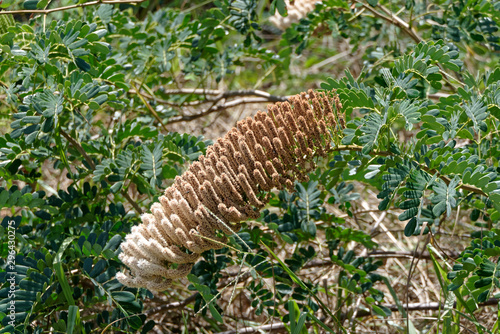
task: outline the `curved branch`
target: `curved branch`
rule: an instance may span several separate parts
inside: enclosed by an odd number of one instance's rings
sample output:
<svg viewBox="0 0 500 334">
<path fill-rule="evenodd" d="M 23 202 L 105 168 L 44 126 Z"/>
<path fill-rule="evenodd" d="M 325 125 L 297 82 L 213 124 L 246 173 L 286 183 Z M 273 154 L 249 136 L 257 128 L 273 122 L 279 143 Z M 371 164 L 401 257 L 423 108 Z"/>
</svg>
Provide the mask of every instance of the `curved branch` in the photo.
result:
<svg viewBox="0 0 500 334">
<path fill-rule="evenodd" d="M 184 88 L 180 89 L 169 89 L 161 92 L 164 94 L 169 95 L 201 95 L 216 96 L 221 99 L 225 98 L 247 96 L 256 96 L 266 98 L 266 101 L 273 102 L 283 102 L 288 100 L 288 97 L 272 95 L 264 91 L 258 90 L 241 90 L 227 91 L 204 89 L 189 89 Z"/>
<path fill-rule="evenodd" d="M 195 300 L 199 293 L 194 293 L 185 299 L 181 301 L 162 305 L 148 310 L 143 313 L 144 315 L 148 316 L 170 310 L 175 309 L 182 308 L 186 306 L 191 302 Z"/>
<path fill-rule="evenodd" d="M 286 102 L 290 96 L 279 96 L 270 94 L 264 91 L 256 90 L 239 90 L 229 91 L 198 89 L 182 89 L 173 89 L 162 91 L 163 94 L 170 95 L 201 95 L 206 96 L 204 100 L 197 101 L 194 103 L 188 103 L 189 106 L 210 103 L 210 107 L 198 113 L 190 115 L 181 115 L 170 118 L 165 124 L 169 124 L 194 120 L 205 116 L 215 112 L 245 104 L 273 102 Z M 183 104 L 177 104 L 157 97 L 139 90 L 134 86 L 128 93 L 139 95 L 139 97 L 153 114 L 157 120 L 161 123 L 159 116 L 151 108 L 144 99 L 145 98 L 153 100 L 158 103 L 180 108 Z M 221 101 L 233 97 L 244 97 L 221 104 L 216 104 Z M 254 98 L 245 98 L 248 96 L 257 96 Z"/>
<path fill-rule="evenodd" d="M 242 98 L 241 99 L 237 99 L 226 103 L 221 105 L 213 105 L 209 108 L 199 113 L 191 115 L 187 115 L 177 116 L 170 118 L 165 124 L 170 124 L 185 121 L 191 121 L 203 117 L 212 113 L 217 112 L 229 108 L 244 104 L 260 103 L 271 102 L 268 98 Z"/>
<path fill-rule="evenodd" d="M 91 1 L 86 3 L 71 5 L 63 7 L 54 8 L 50 9 L 22 10 L 0 11 L 0 15 L 15 14 L 49 14 L 55 12 L 68 10 L 77 8 L 81 8 L 91 6 L 103 4 L 139 4 L 147 0 L 99 0 L 95 1 Z"/>
<path fill-rule="evenodd" d="M 80 144 L 66 132 L 62 129 L 60 129 L 60 133 L 82 156 L 92 170 L 95 170 L 96 166 L 93 160 L 88 155 Z"/>
<path fill-rule="evenodd" d="M 143 95 L 136 88 L 133 82 L 131 82 L 131 84 L 135 91 L 138 96 L 148 110 L 158 122 L 165 132 L 168 132 L 168 130 L 162 120 L 158 114 L 145 99 Z"/>
<path fill-rule="evenodd" d="M 193 95 L 216 96 L 216 98 L 208 97 L 204 100 L 196 101 L 196 105 L 217 101 L 233 97 L 255 96 L 263 98 L 264 102 L 286 102 L 290 96 L 279 96 L 270 94 L 263 91 L 255 90 L 248 90 L 226 91 L 224 92 L 217 90 L 189 89 L 178 89 L 164 91 L 161 93 L 168 95 Z M 165 100 L 144 92 L 139 92 L 135 89 L 128 90 L 128 93 L 140 95 L 161 104 L 165 104 L 180 107 L 186 104 L 179 104 Z"/>
<path fill-rule="evenodd" d="M 73 138 L 66 132 L 62 129 L 60 129 L 60 133 L 82 156 L 92 170 L 96 170 L 96 166 L 94 162 L 91 157 L 87 154 L 83 148 L 80 143 Z M 143 211 L 140 207 L 129 195 L 126 191 L 122 190 L 120 192 L 125 199 L 130 203 L 139 214 L 143 214 Z"/>
<path fill-rule="evenodd" d="M 375 10 L 371 5 L 367 5 L 359 0 L 354 1 L 358 3 L 364 8 L 374 14 L 378 18 L 382 19 L 399 27 L 400 28 L 417 43 L 421 42 L 422 38 L 410 27 L 408 23 L 407 23 L 397 16 L 392 13 L 389 13 L 390 17 L 386 16 Z M 381 7 L 383 10 L 385 8 Z"/>
</svg>

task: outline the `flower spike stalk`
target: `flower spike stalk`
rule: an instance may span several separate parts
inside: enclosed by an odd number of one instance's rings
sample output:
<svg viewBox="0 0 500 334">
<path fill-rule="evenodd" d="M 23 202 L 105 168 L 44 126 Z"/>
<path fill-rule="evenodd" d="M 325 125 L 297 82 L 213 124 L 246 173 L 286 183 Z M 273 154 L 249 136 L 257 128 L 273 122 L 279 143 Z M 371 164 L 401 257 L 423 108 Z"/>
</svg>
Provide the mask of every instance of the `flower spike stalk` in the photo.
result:
<svg viewBox="0 0 500 334">
<path fill-rule="evenodd" d="M 117 279 L 125 285 L 132 287 L 144 287 L 153 291 L 163 291 L 171 284 L 172 280 L 187 276 L 195 262 L 204 251 L 222 248 L 227 240 L 226 235 L 232 234 L 231 229 L 238 230 L 242 221 L 259 218 L 261 210 L 267 202 L 269 191 L 276 188 L 292 191 L 296 180 L 302 182 L 307 180 L 307 174 L 315 168 L 314 158 L 325 156 L 331 149 L 332 135 L 345 125 L 341 105 L 337 95 L 333 92 L 318 92 L 311 91 L 290 98 L 288 102 L 269 105 L 267 112 L 259 111 L 254 117 L 242 120 L 223 137 L 207 149 L 206 154 L 193 163 L 182 176 L 177 176 L 174 182 L 151 208 L 151 213 L 142 215 L 142 224 L 133 227 L 122 244 L 119 258 L 130 269 L 117 274 Z"/>
</svg>

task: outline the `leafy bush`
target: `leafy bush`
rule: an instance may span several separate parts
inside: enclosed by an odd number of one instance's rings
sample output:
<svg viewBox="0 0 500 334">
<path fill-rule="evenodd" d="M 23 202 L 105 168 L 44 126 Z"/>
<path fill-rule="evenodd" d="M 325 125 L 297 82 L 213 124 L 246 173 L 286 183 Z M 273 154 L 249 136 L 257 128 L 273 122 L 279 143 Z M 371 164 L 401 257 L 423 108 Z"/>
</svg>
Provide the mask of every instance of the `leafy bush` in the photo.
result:
<svg viewBox="0 0 500 334">
<path fill-rule="evenodd" d="M 1 255 L 0 332 L 149 332 L 154 328 L 176 332 L 200 331 L 203 326 L 214 333 L 250 323 L 266 331 L 266 318 L 296 334 L 315 328 L 333 333 L 382 326 L 375 319 L 362 324 L 355 319 L 372 314 L 378 319 L 391 318 L 391 330 L 459 332 L 463 326 L 484 333 L 498 331 L 499 320 L 485 321 L 480 312 L 491 312 L 481 303 L 499 303 L 500 145 L 499 141 L 500 89 L 498 3 L 426 2 L 408 1 L 325 1 L 283 33 L 268 25 L 267 17 L 286 13 L 284 1 L 227 0 L 221 1 L 165 4 L 161 1 L 52 2 L 29 0 L 20 3 L 4 0 L 0 8 L 0 72 L 1 116 L 0 159 Z M 222 118 L 231 124 L 238 116 L 233 107 L 286 100 L 286 96 L 312 88 L 337 91 L 346 114 L 345 129 L 335 137 L 333 154 L 319 161 L 308 182 L 295 184 L 295 192 L 275 192 L 258 220 L 246 222 L 223 249 L 205 252 L 186 280 L 177 283 L 168 293 L 155 296 L 144 288 L 126 288 L 113 277 L 124 266 L 118 258 L 120 242 L 168 185 L 205 151 L 212 141 L 186 130 L 191 121 L 204 126 L 204 134 L 212 140 L 224 132 L 211 123 Z M 440 284 L 436 299 L 439 310 L 431 324 L 410 319 L 410 284 L 419 258 L 427 256 L 433 266 L 432 278 Z M 386 237 L 410 243 L 412 263 L 395 274 L 381 256 L 390 257 L 395 248 L 380 243 L 374 233 L 383 225 Z M 455 237 L 447 246 L 444 233 L 463 228 L 472 238 L 466 246 Z M 446 247 L 458 250 L 456 262 L 450 264 Z M 397 288 L 399 275 L 407 275 L 406 288 Z M 166 321 L 155 314 L 171 309 Z M 401 221 L 403 231 L 392 233 L 385 225 L 397 229 Z M 376 214 L 373 230 L 366 224 Z M 317 275 L 318 268 L 330 268 Z"/>
</svg>

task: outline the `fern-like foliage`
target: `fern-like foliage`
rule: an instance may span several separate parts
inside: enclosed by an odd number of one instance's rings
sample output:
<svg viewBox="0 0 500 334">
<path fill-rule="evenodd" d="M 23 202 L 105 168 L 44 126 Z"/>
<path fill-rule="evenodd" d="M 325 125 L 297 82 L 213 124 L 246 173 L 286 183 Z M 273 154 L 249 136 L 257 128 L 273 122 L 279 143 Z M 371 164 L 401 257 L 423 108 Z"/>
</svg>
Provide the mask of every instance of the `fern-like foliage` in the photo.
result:
<svg viewBox="0 0 500 334">
<path fill-rule="evenodd" d="M 383 127 L 387 120 L 387 112 L 382 116 L 376 113 L 372 113 L 367 116 L 365 123 L 360 130 L 364 132 L 364 136 L 359 137 L 359 142 L 364 145 L 362 151 L 365 155 L 370 152 L 378 141 L 380 133 Z"/>
<path fill-rule="evenodd" d="M 347 69 L 345 72 L 346 76 L 340 80 L 336 80 L 329 78 L 326 82 L 321 84 L 321 87 L 326 90 L 331 90 L 335 89 L 343 101 L 343 106 L 345 109 L 346 113 L 350 113 L 354 109 L 363 109 L 372 110 L 375 108 L 375 104 L 373 100 L 374 94 L 374 90 L 363 83 L 358 83 Z"/>
<path fill-rule="evenodd" d="M 474 130 L 477 132 L 481 131 L 486 132 L 487 130 L 487 126 L 484 120 L 488 117 L 489 113 L 488 114 L 487 108 L 482 101 L 473 96 L 469 102 L 464 103 L 464 109 L 467 116 L 471 119 L 473 126 Z"/>
<path fill-rule="evenodd" d="M 458 177 L 453 178 L 448 185 L 447 185 L 440 179 L 433 183 L 433 189 L 435 193 L 431 198 L 431 201 L 434 205 L 432 211 L 435 216 L 439 216 L 446 212 L 446 216 L 449 217 L 451 216 L 452 209 L 457 206 L 457 199 L 458 195 L 456 189 L 460 181 Z"/>
<path fill-rule="evenodd" d="M 477 309 L 477 304 L 486 301 L 489 297 L 500 298 L 500 293 L 493 294 L 500 286 L 500 262 L 497 258 L 500 253 L 500 234 L 498 229 L 494 229 L 485 233 L 479 238 L 473 240 L 468 248 L 463 251 L 462 255 L 458 263 L 453 266 L 452 270 L 447 275 L 450 282 L 448 289 L 453 291 L 458 289 L 468 281 L 473 282 L 470 286 L 472 296 L 467 305 L 473 310 Z"/>
<path fill-rule="evenodd" d="M 143 175 L 150 180 L 151 188 L 162 184 L 158 182 L 162 169 L 162 163 L 163 149 L 161 143 L 155 146 L 153 150 L 150 150 L 147 146 L 143 146 L 141 154 L 142 160 L 141 170 L 143 171 Z"/>
<path fill-rule="evenodd" d="M 421 113 L 419 111 L 419 107 L 418 103 L 413 102 L 409 100 L 405 100 L 400 103 L 395 103 L 392 107 L 396 113 L 402 116 L 405 120 L 405 128 L 408 130 L 412 130 L 414 125 L 420 122 Z"/>
<path fill-rule="evenodd" d="M 312 236 L 316 236 L 316 226 L 313 220 L 311 220 L 311 216 L 318 220 L 321 212 L 321 206 L 322 202 L 320 198 L 321 192 L 317 187 L 318 183 L 313 181 L 307 184 L 307 188 L 299 183 L 296 184 L 297 194 L 296 192 L 298 198 L 296 202 L 297 207 L 299 210 L 299 218 L 301 222 L 301 228 L 304 232 L 308 233 Z"/>
</svg>

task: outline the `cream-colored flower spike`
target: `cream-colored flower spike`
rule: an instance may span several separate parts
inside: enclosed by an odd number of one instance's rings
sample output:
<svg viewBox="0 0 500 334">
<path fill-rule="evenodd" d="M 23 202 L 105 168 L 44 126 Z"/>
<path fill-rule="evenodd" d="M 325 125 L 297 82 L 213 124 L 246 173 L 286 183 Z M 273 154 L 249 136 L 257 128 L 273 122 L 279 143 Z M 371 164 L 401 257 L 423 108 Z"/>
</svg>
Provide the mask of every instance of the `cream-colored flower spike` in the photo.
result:
<svg viewBox="0 0 500 334">
<path fill-rule="evenodd" d="M 320 0 L 295 0 L 291 5 L 289 0 L 284 0 L 287 8 L 288 16 L 284 17 L 277 13 L 269 19 L 271 23 L 281 30 L 285 30 L 293 24 L 299 22 L 301 18 L 305 17 L 309 12 L 313 11 L 316 5 Z"/>
<path fill-rule="evenodd" d="M 311 91 L 294 96 L 287 102 L 270 105 L 267 112 L 258 112 L 254 117 L 242 120 L 222 138 L 207 149 L 206 154 L 193 163 L 183 175 L 176 177 L 175 181 L 151 208 L 151 214 L 142 215 L 142 224 L 135 226 L 122 244 L 119 258 L 130 270 L 116 274 L 117 280 L 130 287 L 144 287 L 154 291 L 164 291 L 174 279 L 187 276 L 201 253 L 207 250 L 223 248 L 227 235 L 238 230 L 242 221 L 258 218 L 262 207 L 267 203 L 268 193 L 272 188 L 293 190 L 295 180 L 302 182 L 307 180 L 307 173 L 315 168 L 314 158 L 327 155 L 331 147 L 332 134 L 344 125 L 340 102 L 335 93 L 316 93 Z"/>
</svg>

